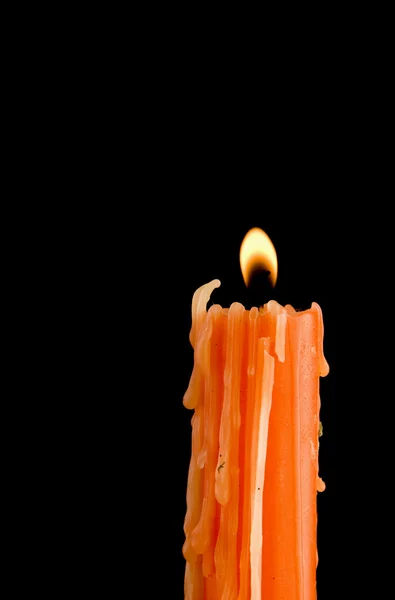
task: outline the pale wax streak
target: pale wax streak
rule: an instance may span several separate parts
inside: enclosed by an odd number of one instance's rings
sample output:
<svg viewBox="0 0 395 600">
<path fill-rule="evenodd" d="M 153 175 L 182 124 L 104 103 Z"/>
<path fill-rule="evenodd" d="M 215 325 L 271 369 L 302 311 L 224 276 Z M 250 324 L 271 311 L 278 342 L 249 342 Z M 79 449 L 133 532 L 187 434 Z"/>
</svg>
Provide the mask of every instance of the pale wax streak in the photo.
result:
<svg viewBox="0 0 395 600">
<path fill-rule="evenodd" d="M 202 409 L 200 406 L 195 412 L 192 418 L 192 451 L 188 475 L 187 492 L 187 510 L 184 523 L 184 530 L 186 538 L 183 548 L 183 553 L 186 560 L 191 562 L 196 560 L 196 553 L 191 545 L 190 534 L 199 521 L 203 496 L 203 471 L 197 467 L 197 457 L 203 444 L 203 420 Z"/>
<path fill-rule="evenodd" d="M 311 308 L 314 311 L 318 314 L 318 336 L 319 350 L 320 372 L 320 376 L 323 377 L 327 376 L 329 372 L 329 367 L 328 363 L 325 358 L 323 348 L 324 329 L 322 311 L 320 306 L 315 302 L 313 302 Z"/>
<path fill-rule="evenodd" d="M 220 422 L 218 460 L 215 475 L 215 495 L 218 502 L 223 506 L 227 504 L 229 500 L 231 484 L 230 455 L 234 445 L 236 449 L 235 440 L 238 440 L 238 433 L 240 426 L 239 394 L 241 359 L 241 352 L 240 343 L 242 331 L 242 322 L 244 307 L 239 303 L 233 303 L 229 309 L 228 320 L 228 327 L 226 347 L 226 361 L 224 373 L 224 397 Z M 237 457 L 239 451 L 237 443 Z"/>
<path fill-rule="evenodd" d="M 250 527 L 244 525 L 251 522 L 251 504 L 249 500 L 251 497 L 251 483 L 252 465 L 247 460 L 250 448 L 248 444 L 245 463 L 244 497 L 242 542 L 240 560 L 240 586 L 238 600 L 245 600 L 249 599 L 250 573 L 249 575 L 250 559 Z M 257 346 L 256 339 L 257 339 L 258 317 L 259 315 L 257 307 L 252 307 L 248 316 L 249 326 L 248 333 L 247 394 L 246 423 L 246 443 L 250 444 L 252 439 L 253 420 L 255 396 L 255 373 Z"/>
<path fill-rule="evenodd" d="M 220 421 L 218 454 L 215 475 L 215 496 L 220 505 L 220 520 L 217 540 L 214 553 L 218 598 L 236 598 L 237 582 L 237 528 L 238 524 L 239 442 L 240 412 L 239 405 L 239 398 L 242 346 L 241 344 L 245 309 L 240 303 L 233 303 L 228 311 L 225 353 L 225 361 L 223 375 L 223 401 Z"/>
<path fill-rule="evenodd" d="M 251 600 L 261 600 L 262 558 L 262 509 L 264 481 L 268 436 L 269 419 L 272 400 L 272 393 L 274 381 L 274 369 L 275 359 L 267 353 L 264 347 L 264 339 L 259 339 L 258 353 L 257 362 L 264 360 L 263 378 L 259 390 L 259 382 L 257 382 L 257 392 L 262 394 L 259 420 L 258 447 L 254 490 L 252 490 L 252 510 L 251 533 L 250 549 L 251 571 Z"/>
<path fill-rule="evenodd" d="M 214 522 L 216 510 L 216 502 L 214 490 L 215 483 L 214 476 L 217 459 L 217 449 L 221 401 L 220 397 L 219 352 L 218 346 L 222 343 L 219 326 L 222 315 L 222 308 L 218 305 L 213 305 L 207 314 L 213 324 L 212 328 L 214 337 L 209 344 L 212 348 L 210 352 L 210 365 L 206 374 L 205 387 L 204 414 L 204 446 L 198 458 L 198 467 L 200 458 L 205 467 L 204 476 L 204 486 L 203 501 L 199 523 L 192 532 L 191 540 L 192 546 L 197 554 L 204 554 L 209 547 L 207 555 L 203 557 L 203 575 L 208 576 L 214 572 L 213 546 L 215 545 L 214 534 Z"/>
<path fill-rule="evenodd" d="M 284 313 L 282 313 L 277 316 L 276 327 L 275 352 L 280 362 L 285 362 L 285 345 L 286 331 L 287 315 Z"/>
<path fill-rule="evenodd" d="M 192 325 L 190 333 L 190 339 L 191 345 L 195 348 L 196 337 L 201 325 L 205 318 L 207 304 L 213 291 L 221 285 L 220 280 L 215 279 L 197 289 L 193 295 L 192 304 Z"/>
</svg>

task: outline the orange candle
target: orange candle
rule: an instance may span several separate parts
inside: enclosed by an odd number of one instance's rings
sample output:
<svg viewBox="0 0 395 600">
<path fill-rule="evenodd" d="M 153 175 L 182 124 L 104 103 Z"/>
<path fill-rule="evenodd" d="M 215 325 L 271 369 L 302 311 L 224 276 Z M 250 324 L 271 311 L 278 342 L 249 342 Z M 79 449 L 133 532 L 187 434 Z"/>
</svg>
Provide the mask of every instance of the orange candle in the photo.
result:
<svg viewBox="0 0 395 600">
<path fill-rule="evenodd" d="M 317 492 L 325 488 L 318 474 L 318 453 L 320 422 L 319 378 L 330 371 L 323 355 L 323 322 L 320 308 L 314 302 L 309 310 L 297 312 L 290 306 L 283 307 L 274 301 L 248 311 L 240 303 L 233 303 L 228 310 L 214 304 L 207 311 L 207 303 L 213 290 L 221 285 L 217 279 L 198 289 L 193 296 L 190 340 L 194 350 L 194 366 L 189 386 L 184 397 L 184 405 L 192 411 L 192 447 L 187 490 L 187 510 L 184 524 L 185 540 L 183 551 L 186 562 L 184 593 L 185 600 L 316 600 L 317 534 Z"/>
</svg>

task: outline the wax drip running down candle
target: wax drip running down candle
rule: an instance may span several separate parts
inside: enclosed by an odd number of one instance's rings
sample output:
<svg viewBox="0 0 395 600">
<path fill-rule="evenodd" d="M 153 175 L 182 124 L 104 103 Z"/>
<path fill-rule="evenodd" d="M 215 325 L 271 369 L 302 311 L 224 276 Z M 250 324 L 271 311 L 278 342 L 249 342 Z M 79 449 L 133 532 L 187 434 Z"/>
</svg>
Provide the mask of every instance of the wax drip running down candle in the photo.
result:
<svg viewBox="0 0 395 600">
<path fill-rule="evenodd" d="M 184 524 L 185 540 L 183 551 L 186 562 L 184 593 L 185 600 L 281 600 L 316 600 L 317 534 L 317 493 L 325 487 L 318 474 L 318 454 L 320 427 L 319 377 L 327 375 L 329 369 L 323 354 L 323 326 L 321 308 L 314 302 L 309 310 L 298 312 L 288 305 L 284 307 L 272 300 L 259 309 L 246 310 L 237 301 L 227 309 L 215 304 L 207 311 L 207 302 L 220 280 L 214 280 L 198 288 L 192 299 L 192 323 L 190 338 L 194 351 L 194 367 L 184 399 L 185 407 L 194 411 L 192 419 L 192 448 L 187 487 L 187 510 Z M 277 276 L 277 256 L 269 238 L 264 234 L 270 243 L 265 246 L 265 269 L 270 270 L 273 286 Z M 241 255 L 241 265 L 250 265 Z"/>
</svg>

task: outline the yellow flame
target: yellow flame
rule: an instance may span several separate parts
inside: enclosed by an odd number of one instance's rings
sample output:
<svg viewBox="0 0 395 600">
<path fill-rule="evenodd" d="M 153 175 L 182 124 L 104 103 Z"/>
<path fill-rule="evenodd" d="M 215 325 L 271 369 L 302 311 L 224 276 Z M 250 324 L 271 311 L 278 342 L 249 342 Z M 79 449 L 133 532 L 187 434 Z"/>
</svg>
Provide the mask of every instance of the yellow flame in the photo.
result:
<svg viewBox="0 0 395 600">
<path fill-rule="evenodd" d="M 249 285 L 251 276 L 255 269 L 260 269 L 270 271 L 269 279 L 273 288 L 276 284 L 278 267 L 277 256 L 274 246 L 268 235 L 261 228 L 252 228 L 245 236 L 240 249 L 240 264 L 243 278 L 247 286 Z"/>
</svg>

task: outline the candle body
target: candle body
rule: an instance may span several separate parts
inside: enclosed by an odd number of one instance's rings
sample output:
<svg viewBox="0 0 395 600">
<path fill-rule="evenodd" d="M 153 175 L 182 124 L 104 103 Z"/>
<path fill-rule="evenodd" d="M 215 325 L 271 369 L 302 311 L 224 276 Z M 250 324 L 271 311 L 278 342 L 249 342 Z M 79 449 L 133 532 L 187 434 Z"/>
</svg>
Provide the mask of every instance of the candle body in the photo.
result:
<svg viewBox="0 0 395 600">
<path fill-rule="evenodd" d="M 318 476 L 319 396 L 319 377 L 327 374 L 328 367 L 323 356 L 323 328 L 320 308 L 315 303 L 308 311 L 298 312 L 271 301 L 261 309 L 246 310 L 237 302 L 226 310 L 215 304 L 206 312 L 206 305 L 212 290 L 220 284 L 215 280 L 196 291 L 192 304 L 192 325 L 190 339 L 195 351 L 194 368 L 184 402 L 185 407 L 195 410 L 192 420 L 192 452 L 188 480 L 184 554 L 186 560 L 185 600 L 256 600 L 262 598 L 296 600 L 314 600 L 316 596 L 316 574 L 317 558 L 316 535 L 317 522 L 316 493 L 323 485 Z"/>
</svg>

